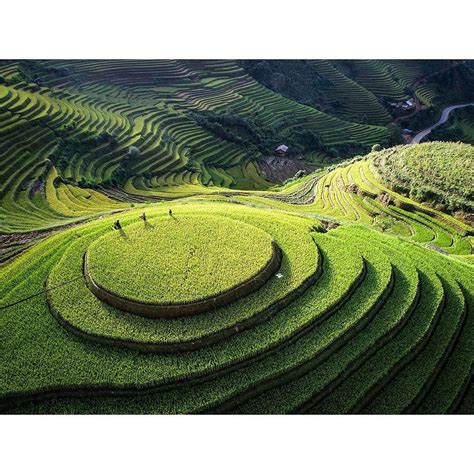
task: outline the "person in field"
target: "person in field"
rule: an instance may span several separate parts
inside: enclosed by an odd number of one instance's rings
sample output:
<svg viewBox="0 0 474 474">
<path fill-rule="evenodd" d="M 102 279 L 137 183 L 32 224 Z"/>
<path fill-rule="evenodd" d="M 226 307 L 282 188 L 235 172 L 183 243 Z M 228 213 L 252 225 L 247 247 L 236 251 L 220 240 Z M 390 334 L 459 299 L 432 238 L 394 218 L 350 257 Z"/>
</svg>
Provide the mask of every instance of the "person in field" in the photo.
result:
<svg viewBox="0 0 474 474">
<path fill-rule="evenodd" d="M 113 227 L 114 230 L 122 230 L 122 227 L 119 220 L 117 219 L 114 224 Z"/>
<path fill-rule="evenodd" d="M 140 217 L 145 223 L 147 220 L 145 212 L 144 211 Z"/>
<path fill-rule="evenodd" d="M 172 211 L 173 210 L 169 209 L 169 216 L 173 217 L 172 216 Z"/>
</svg>

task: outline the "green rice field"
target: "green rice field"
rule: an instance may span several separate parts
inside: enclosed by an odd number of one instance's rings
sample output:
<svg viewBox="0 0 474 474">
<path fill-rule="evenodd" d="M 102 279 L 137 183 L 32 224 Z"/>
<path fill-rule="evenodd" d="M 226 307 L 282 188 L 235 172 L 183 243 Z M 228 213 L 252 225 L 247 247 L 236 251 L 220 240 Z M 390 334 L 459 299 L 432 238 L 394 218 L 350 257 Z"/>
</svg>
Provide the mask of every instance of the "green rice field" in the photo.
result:
<svg viewBox="0 0 474 474">
<path fill-rule="evenodd" d="M 154 414 L 215 413 L 238 414 L 422 414 L 473 413 L 474 327 L 473 191 L 474 149 L 471 144 L 435 141 L 411 146 L 393 141 L 394 112 L 388 104 L 417 94 L 424 102 L 436 102 L 436 90 L 420 80 L 459 64 L 424 64 L 420 61 L 306 61 L 304 74 L 317 74 L 322 98 L 317 105 L 300 102 L 292 89 L 278 91 L 259 81 L 256 70 L 237 60 L 0 61 L 0 375 L 0 412 L 30 414 Z M 287 141 L 292 146 L 284 159 L 316 166 L 278 180 L 268 169 L 282 170 L 273 148 Z"/>
</svg>

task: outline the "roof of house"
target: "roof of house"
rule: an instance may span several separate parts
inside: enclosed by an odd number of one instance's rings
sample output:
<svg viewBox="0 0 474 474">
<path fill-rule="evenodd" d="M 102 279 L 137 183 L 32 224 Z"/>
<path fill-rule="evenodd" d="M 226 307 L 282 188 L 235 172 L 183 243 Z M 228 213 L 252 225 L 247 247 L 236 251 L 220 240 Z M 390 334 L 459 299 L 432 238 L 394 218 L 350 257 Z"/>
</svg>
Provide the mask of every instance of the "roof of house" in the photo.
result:
<svg viewBox="0 0 474 474">
<path fill-rule="evenodd" d="M 286 152 L 288 150 L 288 146 L 287 146 L 283 144 L 282 144 L 278 146 L 275 151 L 279 151 Z"/>
</svg>

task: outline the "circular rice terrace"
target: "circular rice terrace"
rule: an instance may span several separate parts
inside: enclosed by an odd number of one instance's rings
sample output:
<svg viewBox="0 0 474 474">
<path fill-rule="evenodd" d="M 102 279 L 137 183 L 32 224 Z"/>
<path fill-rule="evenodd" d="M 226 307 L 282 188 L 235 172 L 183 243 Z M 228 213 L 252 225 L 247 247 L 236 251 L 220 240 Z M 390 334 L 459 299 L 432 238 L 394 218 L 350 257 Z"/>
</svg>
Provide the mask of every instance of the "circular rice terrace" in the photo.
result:
<svg viewBox="0 0 474 474">
<path fill-rule="evenodd" d="M 169 353 L 192 351 L 220 341 L 267 320 L 300 295 L 317 277 L 321 269 L 319 252 L 310 233 L 314 221 L 304 218 L 255 209 L 243 208 L 236 212 L 235 206 L 187 204 L 174 211 L 171 218 L 165 209 L 148 213 L 148 222 L 141 222 L 137 211 L 122 215 L 120 231 L 110 229 L 111 220 L 87 225 L 88 232 L 71 245 L 49 275 L 47 281 L 49 308 L 58 321 L 69 331 L 83 338 L 109 345 L 124 347 L 142 352 Z"/>
<path fill-rule="evenodd" d="M 188 201 L 173 205 L 173 216 L 186 226 L 173 228 L 166 202 L 146 209 L 150 229 L 139 219 L 142 209 L 120 214 L 123 233 L 110 230 L 116 215 L 95 220 L 52 236 L 2 270 L 3 305 L 11 304 L 5 311 L 3 328 L 13 333 L 5 341 L 5 351 L 16 355 L 5 359 L 6 375 L 1 381 L 0 410 L 17 412 L 154 413 L 437 413 L 469 411 L 472 391 L 473 306 L 472 267 L 463 256 L 449 256 L 426 249 L 423 245 L 363 225 L 346 223 L 325 233 L 314 216 L 263 205 L 258 199 L 248 205 L 225 202 Z M 100 260 L 101 267 L 91 263 L 90 271 L 111 290 L 126 292 L 128 285 L 141 283 L 140 297 L 149 302 L 169 302 L 171 296 L 160 291 L 178 285 L 169 279 L 157 292 L 154 282 L 172 259 L 164 233 L 183 240 L 181 250 L 190 256 L 190 243 L 209 253 L 210 261 L 217 262 L 236 249 L 240 259 L 255 258 L 259 261 L 244 276 L 234 271 L 236 263 L 222 265 L 231 272 L 219 289 L 228 289 L 261 271 L 270 257 L 273 240 L 281 251 L 280 267 L 257 289 L 224 305 L 188 317 L 148 318 L 116 308 L 94 295 L 84 280 L 84 254 Z M 123 287 L 107 279 L 107 274 L 132 265 L 140 272 L 125 272 Z M 216 291 L 202 282 L 192 298 L 212 296 Z M 195 280 L 209 278 L 203 262 L 197 262 Z M 188 227 L 195 235 L 202 224 L 203 235 L 186 241 Z M 186 302 L 186 293 L 174 292 L 174 302 Z M 214 245 L 206 243 L 206 231 L 212 234 Z M 229 249 L 223 244 L 218 232 L 223 232 Z M 35 290 L 39 297 L 27 298 Z M 192 268 L 182 263 L 177 269 Z M 15 336 L 21 332 L 21 345 Z"/>
<path fill-rule="evenodd" d="M 128 226 L 126 231 L 113 231 L 96 240 L 87 250 L 84 261 L 84 272 L 89 289 L 100 299 L 120 310 L 154 318 L 168 318 L 194 315 L 225 305 L 254 291 L 264 284 L 279 267 L 281 260 L 280 250 L 269 234 L 253 226 L 227 218 L 201 215 L 197 218 L 190 216 L 168 217 Z"/>
</svg>

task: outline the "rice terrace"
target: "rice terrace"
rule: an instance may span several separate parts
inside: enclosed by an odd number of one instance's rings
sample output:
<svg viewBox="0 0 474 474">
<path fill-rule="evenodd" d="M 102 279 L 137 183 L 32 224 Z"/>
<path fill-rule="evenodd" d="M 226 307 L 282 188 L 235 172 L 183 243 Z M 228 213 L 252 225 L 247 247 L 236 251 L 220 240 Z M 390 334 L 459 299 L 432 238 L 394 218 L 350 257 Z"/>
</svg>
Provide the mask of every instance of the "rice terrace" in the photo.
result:
<svg viewBox="0 0 474 474">
<path fill-rule="evenodd" d="M 474 62 L 469 60 L 373 60 L 1 60 L 0 72 L 0 412 L 20 414 L 164 414 L 193 413 L 264 414 L 474 414 Z"/>
</svg>

